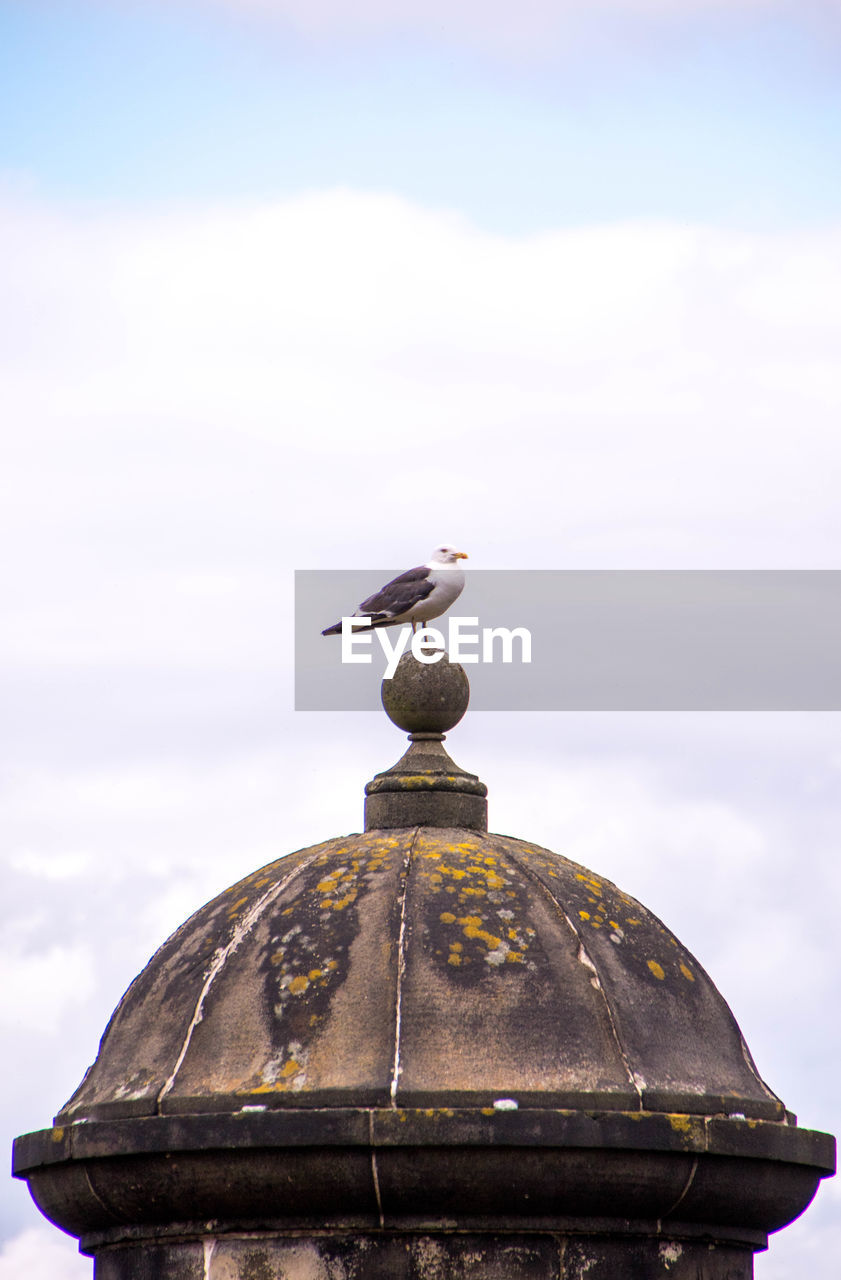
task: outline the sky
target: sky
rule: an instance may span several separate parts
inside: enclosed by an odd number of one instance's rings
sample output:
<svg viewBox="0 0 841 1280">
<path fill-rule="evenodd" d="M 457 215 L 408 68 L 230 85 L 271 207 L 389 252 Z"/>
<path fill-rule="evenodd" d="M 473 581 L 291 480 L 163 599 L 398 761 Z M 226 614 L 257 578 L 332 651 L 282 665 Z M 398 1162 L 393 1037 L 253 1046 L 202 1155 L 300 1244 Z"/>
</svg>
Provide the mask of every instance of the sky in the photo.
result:
<svg viewBox="0 0 841 1280">
<path fill-rule="evenodd" d="M 292 698 L 293 571 L 371 568 L 373 588 L 444 541 L 464 548 L 476 569 L 839 569 L 841 282 L 841 12 L 835 3 L 770 0 L 605 0 L 592 4 L 356 0 L 4 1 L 0 6 L 0 371 L 2 382 L 0 716 L 0 1028 L 6 1048 L 0 1107 L 3 1140 L 45 1126 L 78 1084 L 116 1001 L 162 940 L 201 903 L 277 855 L 360 827 L 363 784 L 402 753 L 401 735 L 375 713 L 295 713 Z M 473 713 L 448 738 L 454 759 L 489 783 L 491 828 L 542 843 L 613 879 L 662 917 L 710 973 L 735 1012 L 763 1076 L 807 1127 L 838 1132 L 841 721 L 838 714 Z M 38 1214 L 20 1183 L 0 1188 L 0 1280 L 91 1280 L 92 1264 Z M 841 1192 L 825 1182 L 810 1210 L 756 1259 L 757 1280 L 834 1280 L 841 1243 Z"/>
</svg>

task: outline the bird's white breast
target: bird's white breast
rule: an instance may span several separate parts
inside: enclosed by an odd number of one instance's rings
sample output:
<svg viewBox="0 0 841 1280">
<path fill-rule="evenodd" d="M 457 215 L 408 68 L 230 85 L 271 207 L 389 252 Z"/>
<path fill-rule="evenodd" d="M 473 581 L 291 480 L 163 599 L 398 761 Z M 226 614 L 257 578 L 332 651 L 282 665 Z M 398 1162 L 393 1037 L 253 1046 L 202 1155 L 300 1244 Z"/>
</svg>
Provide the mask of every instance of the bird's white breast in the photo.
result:
<svg viewBox="0 0 841 1280">
<path fill-rule="evenodd" d="M 457 564 L 452 567 L 436 566 L 431 569 L 429 577 L 434 589 L 426 599 L 422 601 L 412 613 L 415 618 L 423 621 L 433 619 L 443 614 L 458 597 L 463 589 L 465 581 L 464 573 Z"/>
</svg>

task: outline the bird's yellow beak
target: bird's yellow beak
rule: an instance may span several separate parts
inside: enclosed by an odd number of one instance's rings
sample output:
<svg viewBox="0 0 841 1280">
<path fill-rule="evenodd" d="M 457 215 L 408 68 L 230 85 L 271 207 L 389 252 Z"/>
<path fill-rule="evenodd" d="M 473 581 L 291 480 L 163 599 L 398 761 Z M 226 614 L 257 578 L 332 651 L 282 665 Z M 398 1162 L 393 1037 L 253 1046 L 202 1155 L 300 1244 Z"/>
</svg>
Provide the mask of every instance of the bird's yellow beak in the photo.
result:
<svg viewBox="0 0 841 1280">
<path fill-rule="evenodd" d="M 460 559 L 465 559 L 469 558 L 467 553 L 461 552 L 454 552 L 455 558 Z"/>
</svg>

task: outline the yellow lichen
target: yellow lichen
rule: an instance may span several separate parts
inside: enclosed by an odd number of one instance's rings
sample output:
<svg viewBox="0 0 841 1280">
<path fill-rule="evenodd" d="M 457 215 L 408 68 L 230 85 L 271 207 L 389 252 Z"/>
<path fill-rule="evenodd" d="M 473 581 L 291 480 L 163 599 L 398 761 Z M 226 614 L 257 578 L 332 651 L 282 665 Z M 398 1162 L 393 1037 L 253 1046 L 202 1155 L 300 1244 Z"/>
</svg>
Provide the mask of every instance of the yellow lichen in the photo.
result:
<svg viewBox="0 0 841 1280">
<path fill-rule="evenodd" d="M 685 964 L 681 962 L 679 967 L 681 972 L 685 978 L 689 981 L 694 982 L 695 978 L 691 970 Z"/>
<path fill-rule="evenodd" d="M 490 933 L 489 931 L 480 929 L 474 925 L 467 925 L 463 931 L 466 937 L 473 939 L 480 939 L 484 941 L 490 950 L 495 950 L 501 945 L 501 939 L 497 936 Z"/>
<path fill-rule="evenodd" d="M 664 980 L 665 976 L 665 972 L 662 966 L 657 961 L 649 960 L 647 966 L 653 975 L 659 980 Z"/>
</svg>

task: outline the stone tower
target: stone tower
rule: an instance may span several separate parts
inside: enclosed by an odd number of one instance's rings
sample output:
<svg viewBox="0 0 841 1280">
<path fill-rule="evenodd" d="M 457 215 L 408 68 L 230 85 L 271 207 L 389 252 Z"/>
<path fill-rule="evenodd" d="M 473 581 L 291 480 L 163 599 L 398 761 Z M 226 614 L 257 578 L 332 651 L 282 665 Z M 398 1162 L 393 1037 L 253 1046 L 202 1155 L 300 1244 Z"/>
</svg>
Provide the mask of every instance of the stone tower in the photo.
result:
<svg viewBox="0 0 841 1280">
<path fill-rule="evenodd" d="M 453 763 L 441 742 L 466 709 L 469 688 L 461 667 L 403 659 L 383 698 L 391 719 L 411 734 L 407 754 L 367 786 L 366 830 L 293 853 L 249 876 L 197 912 L 159 950 L 122 999 L 105 1032 L 97 1059 L 50 1129 L 17 1139 L 14 1166 L 44 1213 L 94 1255 L 96 1280 L 634 1280 L 750 1280 L 755 1251 L 804 1209 L 835 1163 L 832 1137 L 802 1129 L 760 1077 L 728 1006 L 693 956 L 648 909 L 596 873 L 521 839 L 487 833 L 485 786 Z"/>
</svg>

